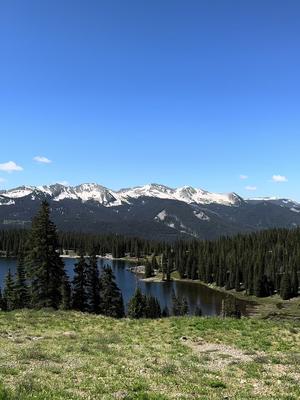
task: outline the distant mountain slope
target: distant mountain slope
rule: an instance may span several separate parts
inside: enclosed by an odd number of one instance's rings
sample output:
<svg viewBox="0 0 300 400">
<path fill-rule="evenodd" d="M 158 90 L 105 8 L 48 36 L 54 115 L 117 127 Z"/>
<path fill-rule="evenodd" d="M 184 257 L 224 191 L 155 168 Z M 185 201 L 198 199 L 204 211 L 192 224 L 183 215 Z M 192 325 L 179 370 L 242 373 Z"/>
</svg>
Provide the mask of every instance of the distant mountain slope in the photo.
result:
<svg viewBox="0 0 300 400">
<path fill-rule="evenodd" d="M 58 184 L 47 186 L 34 187 L 30 186 L 24 186 L 5 191 L 0 191 L 0 195 L 5 198 L 14 199 L 24 198 L 30 195 L 33 200 L 37 197 L 46 196 L 50 197 L 53 201 L 58 201 L 66 199 L 81 200 L 84 202 L 92 200 L 104 206 L 116 206 L 124 204 L 130 204 L 133 199 L 138 199 L 142 197 L 147 197 L 174 200 L 182 201 L 188 204 L 194 203 L 199 204 L 208 204 L 215 203 L 227 205 L 238 205 L 242 200 L 239 196 L 234 193 L 225 194 L 213 193 L 187 186 L 180 188 L 173 189 L 163 185 L 155 184 L 151 184 L 140 187 L 131 188 L 114 191 L 92 182 L 91 184 L 82 184 L 75 187 Z"/>
<path fill-rule="evenodd" d="M 47 186 L 35 187 L 24 186 L 5 191 L 0 191 L 0 227 L 4 228 L 29 226 L 32 218 L 36 212 L 42 200 L 48 200 L 51 206 L 53 218 L 55 222 L 61 230 L 74 230 L 90 232 L 113 232 L 128 235 L 135 235 L 154 239 L 173 240 L 181 237 L 190 238 L 212 239 L 222 235 L 231 235 L 240 232 L 246 232 L 273 227 L 285 227 L 289 228 L 300 226 L 300 204 L 286 199 L 262 199 L 244 200 L 235 193 L 223 194 L 211 193 L 201 189 L 196 189 L 188 186 L 174 189 L 163 185 L 153 184 L 115 191 L 94 183 L 80 185 L 73 187 L 59 184 Z"/>
</svg>

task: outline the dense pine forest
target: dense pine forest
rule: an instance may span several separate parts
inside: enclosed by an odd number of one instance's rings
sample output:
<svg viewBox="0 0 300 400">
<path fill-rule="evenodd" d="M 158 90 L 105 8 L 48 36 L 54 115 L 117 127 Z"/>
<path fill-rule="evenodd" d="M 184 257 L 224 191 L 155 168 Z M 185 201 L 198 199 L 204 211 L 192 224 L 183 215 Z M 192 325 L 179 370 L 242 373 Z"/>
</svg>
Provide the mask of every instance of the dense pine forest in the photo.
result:
<svg viewBox="0 0 300 400">
<path fill-rule="evenodd" d="M 59 239 L 56 228 L 50 218 L 50 210 L 48 202 L 43 202 L 40 210 L 32 222 L 32 227 L 30 231 L 21 231 L 1 232 L 1 247 L 2 255 L 11 256 L 17 256 L 18 260 L 15 277 L 9 270 L 5 280 L 3 295 L 0 291 L 0 309 L 6 311 L 24 308 L 50 308 L 94 313 L 116 318 L 121 318 L 125 316 L 123 300 L 121 292 L 117 285 L 111 268 L 105 267 L 99 276 L 97 256 L 101 247 L 100 254 L 115 245 L 114 255 L 124 245 L 121 241 L 112 237 L 96 238 L 79 235 L 68 235 Z M 129 305 L 128 317 L 137 318 L 157 318 L 163 316 L 158 301 L 151 296 L 140 295 L 138 288 Z M 76 251 L 80 256 L 74 267 L 74 277 L 71 283 L 65 271 L 63 260 L 60 256 L 60 251 L 66 243 L 69 249 L 73 245 L 72 251 Z M 137 254 L 140 242 L 134 241 L 133 245 Z"/>
<path fill-rule="evenodd" d="M 82 250 L 87 254 L 88 254 L 96 249 L 98 255 L 105 256 L 108 252 L 115 258 L 121 258 L 125 256 L 125 254 L 129 254 L 133 257 L 140 257 L 145 254 L 162 253 L 167 246 L 162 242 L 149 241 L 144 239 L 133 237 L 127 237 L 120 235 L 112 234 L 106 235 L 80 233 L 76 232 L 57 232 L 58 243 L 57 244 L 57 248 L 60 254 L 66 254 L 70 251 L 77 253 Z M 28 239 L 30 230 L 13 230 L 0 230 L 0 255 L 7 257 L 17 257 L 20 251 Z"/>
<path fill-rule="evenodd" d="M 213 283 L 228 290 L 233 289 L 240 291 L 244 290 L 247 294 L 259 297 L 267 297 L 279 292 L 283 300 L 298 296 L 299 288 L 300 256 L 300 229 L 291 230 L 281 229 L 273 229 L 247 235 L 238 235 L 232 238 L 223 237 L 216 241 L 181 243 L 177 243 L 174 248 L 174 266 L 182 278 L 199 279 L 207 283 Z"/>
<path fill-rule="evenodd" d="M 3 294 L 6 309 L 20 306 L 21 299 L 26 307 L 30 302 L 38 306 L 71 308 L 83 311 L 100 312 L 113 316 L 120 317 L 124 315 L 124 308 L 119 290 L 115 285 L 113 273 L 107 267 L 99 279 L 96 255 L 111 254 L 114 258 L 133 257 L 145 264 L 145 276 L 150 277 L 159 271 L 163 280 L 170 280 L 172 272 L 177 271 L 181 279 L 199 280 L 206 283 L 211 283 L 229 290 L 233 289 L 259 297 L 266 297 L 278 293 L 285 300 L 299 296 L 300 243 L 300 230 L 274 229 L 246 235 L 238 235 L 234 237 L 223 237 L 215 241 L 183 241 L 172 243 L 157 242 L 115 235 L 93 235 L 81 233 L 58 233 L 50 218 L 49 206 L 45 203 L 33 221 L 31 230 L 9 230 L 0 232 L 0 249 L 2 256 L 15 256 L 19 258 L 16 278 L 8 274 Z M 69 282 L 64 270 L 63 262 L 59 254 L 75 253 L 81 256 L 75 266 L 75 277 L 73 282 Z M 154 299 L 141 299 L 144 306 L 144 312 L 138 312 L 131 307 L 133 315 L 146 315 L 150 302 L 153 308 L 147 313 L 152 315 L 155 308 L 157 317 L 163 313 L 157 306 Z M 111 295 L 114 312 L 103 303 Z M 25 287 L 30 280 L 30 288 Z M 136 293 L 136 297 L 141 297 L 141 293 Z"/>
</svg>

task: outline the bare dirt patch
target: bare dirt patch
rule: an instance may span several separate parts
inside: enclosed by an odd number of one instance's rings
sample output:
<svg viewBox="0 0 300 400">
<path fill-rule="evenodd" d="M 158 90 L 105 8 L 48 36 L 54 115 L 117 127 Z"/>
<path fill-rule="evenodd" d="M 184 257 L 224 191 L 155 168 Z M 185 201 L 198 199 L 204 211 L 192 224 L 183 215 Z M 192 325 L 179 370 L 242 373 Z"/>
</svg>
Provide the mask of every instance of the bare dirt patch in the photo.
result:
<svg viewBox="0 0 300 400">
<path fill-rule="evenodd" d="M 191 348 L 194 352 L 203 357 L 203 359 L 208 367 L 215 370 L 220 370 L 229 365 L 233 363 L 245 363 L 254 361 L 255 357 L 257 357 L 257 353 L 250 355 L 243 351 L 233 347 L 222 344 L 209 343 L 204 341 L 203 339 L 191 340 L 184 337 L 181 339 L 182 343 Z"/>
</svg>

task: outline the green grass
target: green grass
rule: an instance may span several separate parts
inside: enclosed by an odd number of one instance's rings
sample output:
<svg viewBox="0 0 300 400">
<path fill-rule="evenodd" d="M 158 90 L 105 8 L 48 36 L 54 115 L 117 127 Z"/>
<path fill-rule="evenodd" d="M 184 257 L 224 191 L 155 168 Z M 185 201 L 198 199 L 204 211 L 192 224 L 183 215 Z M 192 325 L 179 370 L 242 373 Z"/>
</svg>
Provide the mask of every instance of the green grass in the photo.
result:
<svg viewBox="0 0 300 400">
<path fill-rule="evenodd" d="M 157 320 L 119 320 L 73 312 L 43 311 L 19 311 L 8 313 L 0 313 L 0 399 L 15 400 L 93 399 L 156 400 L 181 399 L 278 399 L 295 400 L 300 398 L 299 380 L 300 344 L 300 325 L 295 322 L 282 322 L 254 319 L 243 319 L 239 320 L 211 318 L 172 318 Z"/>
</svg>

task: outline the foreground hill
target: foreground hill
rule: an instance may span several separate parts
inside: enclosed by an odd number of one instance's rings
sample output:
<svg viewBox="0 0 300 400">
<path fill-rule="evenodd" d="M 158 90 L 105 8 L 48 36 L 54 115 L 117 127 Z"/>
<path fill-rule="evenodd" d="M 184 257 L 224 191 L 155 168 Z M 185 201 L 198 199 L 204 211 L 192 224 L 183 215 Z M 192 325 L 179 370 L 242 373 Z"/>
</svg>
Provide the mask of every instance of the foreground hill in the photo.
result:
<svg viewBox="0 0 300 400">
<path fill-rule="evenodd" d="M 50 203 L 54 221 L 61 231 L 78 231 L 98 233 L 115 233 L 152 239 L 171 240 L 194 237 L 202 239 L 213 239 L 222 235 L 231 235 L 242 232 L 248 232 L 275 227 L 290 228 L 300 226 L 300 204 L 290 200 L 269 198 L 252 200 L 246 200 L 234 193 L 221 194 L 208 192 L 204 190 L 187 186 L 173 189 L 163 185 L 153 184 L 132 188 L 114 191 L 97 184 L 84 184 L 72 187 L 58 184 L 48 186 L 32 187 L 24 186 L 9 190 L 0 190 L 0 228 L 19 227 L 28 227 L 42 200 L 46 200 Z"/>
<path fill-rule="evenodd" d="M 133 399 L 156 400 L 179 399 L 284 399 L 295 400 L 300 398 L 299 378 L 300 336 L 300 325 L 288 322 L 277 322 L 254 319 L 239 320 L 211 318 L 173 318 L 158 320 L 118 320 L 72 312 L 29 311 L 0 313 L 0 399 L 74 400 L 85 399 Z"/>
</svg>

